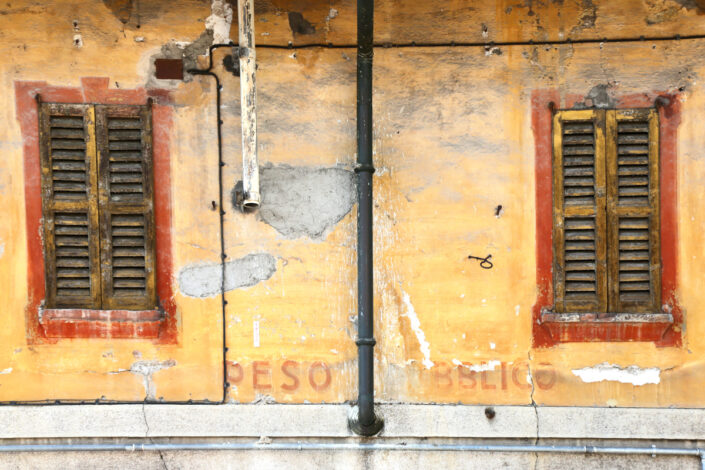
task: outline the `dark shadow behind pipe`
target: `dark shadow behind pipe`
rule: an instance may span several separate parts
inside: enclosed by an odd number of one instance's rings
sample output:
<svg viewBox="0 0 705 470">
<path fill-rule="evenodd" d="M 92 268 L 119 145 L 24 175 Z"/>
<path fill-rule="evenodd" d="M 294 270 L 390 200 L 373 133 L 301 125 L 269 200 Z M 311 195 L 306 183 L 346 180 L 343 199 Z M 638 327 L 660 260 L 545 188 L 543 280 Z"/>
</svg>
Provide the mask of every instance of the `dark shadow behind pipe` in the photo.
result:
<svg viewBox="0 0 705 470">
<path fill-rule="evenodd" d="M 350 427 L 356 434 L 370 436 L 377 434 L 383 427 L 383 420 L 374 413 L 374 349 L 375 341 L 373 333 L 374 308 L 373 299 L 373 222 L 372 175 L 374 171 L 372 156 L 372 70 L 373 48 L 373 0 L 358 0 L 357 5 L 358 50 L 357 55 L 357 143 L 358 151 L 356 168 L 358 205 L 357 222 L 358 296 L 358 336 L 356 342 L 358 349 L 358 402 L 350 418 Z"/>
</svg>

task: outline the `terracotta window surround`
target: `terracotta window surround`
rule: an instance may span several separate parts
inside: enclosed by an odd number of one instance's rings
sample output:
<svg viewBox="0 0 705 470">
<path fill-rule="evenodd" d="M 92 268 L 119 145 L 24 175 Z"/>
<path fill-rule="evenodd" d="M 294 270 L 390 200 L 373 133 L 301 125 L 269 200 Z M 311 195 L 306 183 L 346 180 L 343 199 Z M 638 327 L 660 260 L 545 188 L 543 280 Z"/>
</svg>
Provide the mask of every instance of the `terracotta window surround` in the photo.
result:
<svg viewBox="0 0 705 470">
<path fill-rule="evenodd" d="M 123 338 L 150 339 L 160 343 L 175 343 L 177 339 L 176 305 L 173 297 L 171 239 L 171 194 L 169 140 L 172 123 L 172 111 L 169 92 L 161 89 L 109 89 L 109 77 L 83 77 L 80 87 L 59 87 L 36 81 L 15 81 L 16 109 L 23 139 L 25 194 L 28 258 L 28 302 L 26 310 L 26 326 L 28 342 L 33 344 L 54 342 L 61 338 Z M 140 311 L 76 309 L 44 309 L 45 290 L 44 261 L 44 249 L 41 238 L 42 212 L 37 93 L 44 102 L 127 105 L 143 105 L 152 97 L 153 150 L 155 186 L 154 191 L 154 215 L 156 230 L 157 309 Z"/>
<path fill-rule="evenodd" d="M 660 239 L 661 243 L 661 293 L 662 313 L 636 314 L 554 313 L 553 256 L 553 141 L 552 122 L 553 108 L 570 109 L 585 101 L 584 96 L 576 94 L 561 95 L 557 89 L 535 90 L 532 94 L 532 128 L 535 141 L 537 286 L 538 290 L 537 300 L 532 309 L 533 347 L 548 347 L 567 342 L 606 342 L 637 341 L 652 342 L 661 347 L 680 347 L 682 343 L 683 314 L 676 297 L 677 237 L 677 194 L 676 190 L 677 150 L 677 128 L 680 122 L 680 103 L 678 95 L 659 92 L 619 96 L 611 108 L 641 108 L 656 107 L 659 114 L 660 195 L 661 217 Z"/>
</svg>

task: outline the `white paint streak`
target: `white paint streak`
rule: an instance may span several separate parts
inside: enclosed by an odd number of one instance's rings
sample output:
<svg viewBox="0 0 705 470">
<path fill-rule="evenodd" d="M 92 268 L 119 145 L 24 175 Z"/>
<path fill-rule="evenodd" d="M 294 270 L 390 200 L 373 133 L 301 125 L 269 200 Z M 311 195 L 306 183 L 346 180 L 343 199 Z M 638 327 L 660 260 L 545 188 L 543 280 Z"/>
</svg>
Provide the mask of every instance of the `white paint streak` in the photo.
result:
<svg viewBox="0 0 705 470">
<path fill-rule="evenodd" d="M 211 4 L 211 10 L 212 14 L 206 19 L 205 24 L 206 29 L 213 31 L 213 44 L 221 44 L 230 42 L 230 29 L 233 17 L 233 13 L 231 5 L 225 0 L 213 0 Z"/>
<path fill-rule="evenodd" d="M 402 296 L 403 302 L 406 308 L 406 313 L 400 315 L 409 319 L 411 328 L 414 332 L 419 343 L 421 352 L 424 357 L 422 364 L 429 370 L 434 364 L 430 359 L 430 344 L 426 339 L 425 334 L 421 328 L 420 321 L 410 300 L 408 293 L 402 291 Z"/>
<path fill-rule="evenodd" d="M 0 258 L 4 255 L 5 249 L 5 245 L 4 240 L 3 242 L 1 238 L 0 240 Z"/>
<path fill-rule="evenodd" d="M 496 348 L 496 344 L 494 342 L 490 342 L 489 345 L 490 349 L 493 350 Z"/>
<path fill-rule="evenodd" d="M 452 362 L 455 366 L 464 367 L 472 371 L 477 372 L 489 371 L 493 371 L 502 363 L 497 360 L 491 360 L 486 363 L 476 364 L 468 364 L 464 363 L 457 359 L 453 359 Z"/>
<path fill-rule="evenodd" d="M 253 346 L 256 348 L 260 347 L 260 334 L 259 321 L 254 320 L 256 321 L 253 321 Z"/>
<path fill-rule="evenodd" d="M 660 373 L 662 371 L 658 368 L 641 368 L 635 365 L 624 367 L 617 365 L 604 362 L 595 366 L 578 369 L 573 369 L 572 373 L 577 376 L 585 383 L 592 383 L 604 381 L 614 381 L 622 383 L 628 383 L 638 387 L 647 384 L 656 384 L 660 383 Z"/>
<path fill-rule="evenodd" d="M 9 368 L 5 368 L 7 369 L 0 370 L 0 375 L 5 374 L 10 374 L 13 370 L 13 368 L 11 367 Z"/>
<path fill-rule="evenodd" d="M 516 305 L 515 308 L 515 316 L 519 316 L 520 312 L 520 305 Z"/>
</svg>

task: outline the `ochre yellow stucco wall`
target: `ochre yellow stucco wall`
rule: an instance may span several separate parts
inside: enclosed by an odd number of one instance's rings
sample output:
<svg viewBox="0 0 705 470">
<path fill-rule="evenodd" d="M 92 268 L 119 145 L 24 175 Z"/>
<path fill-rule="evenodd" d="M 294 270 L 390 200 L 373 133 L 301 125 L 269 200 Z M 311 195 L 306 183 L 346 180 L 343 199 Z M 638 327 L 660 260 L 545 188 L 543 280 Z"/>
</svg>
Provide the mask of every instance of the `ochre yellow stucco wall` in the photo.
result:
<svg viewBox="0 0 705 470">
<path fill-rule="evenodd" d="M 700 258 L 705 235 L 702 187 L 705 171 L 700 125 L 705 99 L 700 79 L 705 70 L 705 39 L 670 41 L 509 46 L 376 48 L 374 62 L 376 386 L 379 401 L 624 406 L 704 406 L 700 390 L 705 368 L 704 262 Z M 166 43 L 191 43 L 204 33 L 212 7 L 201 1 L 153 2 L 123 24 L 104 3 L 76 0 L 64 2 L 15 2 L 0 15 L 1 88 L 0 233 L 0 401 L 91 400 L 221 401 L 223 392 L 223 331 L 220 296 L 194 297 L 180 289 L 179 274 L 193 265 L 213 266 L 220 262 L 219 217 L 211 202 L 219 200 L 215 121 L 215 83 L 206 76 L 183 82 L 156 81 L 150 63 Z M 42 81 L 57 86 L 79 86 L 81 77 L 110 77 L 110 87 L 171 89 L 173 121 L 170 137 L 173 282 L 179 331 L 175 345 L 131 339 L 62 339 L 52 345 L 28 342 L 25 326 L 28 266 L 22 138 L 15 109 L 15 81 Z M 678 298 L 686 319 L 682 346 L 660 348 L 651 343 L 569 343 L 547 348 L 532 348 L 532 307 L 536 301 L 536 190 L 535 155 L 531 100 L 533 90 L 557 90 L 564 106 L 569 95 L 585 95 L 600 84 L 613 96 L 660 92 L 679 93 L 681 116 L 677 142 Z M 276 269 L 266 281 L 228 291 L 225 330 L 230 401 L 337 402 L 356 399 L 356 303 L 355 206 L 317 236 L 281 233 L 261 216 L 237 212 L 230 201 L 240 175 L 239 80 L 221 67 L 227 48 L 214 55 L 215 70 L 223 80 L 225 250 L 230 262 L 254 253 L 273 256 Z M 636 2 L 553 2 L 529 8 L 489 2 L 378 2 L 375 33 L 379 43 L 434 43 L 579 39 L 700 34 L 704 27 L 698 10 L 671 0 Z M 294 50 L 260 48 L 257 52 L 259 158 L 264 169 L 353 169 L 355 160 L 355 48 L 311 48 Z M 354 43 L 355 10 L 348 2 L 312 2 L 303 10 L 284 0 L 261 3 L 257 15 L 257 38 L 263 44 Z M 641 385 L 610 380 L 587 383 L 572 371 L 607 362 L 638 375 L 650 372 L 659 382 Z M 316 30 L 311 35 L 292 34 L 286 12 L 299 10 Z M 482 269 L 467 255 L 492 256 L 493 270 Z M 74 34 L 81 34 L 82 48 L 73 46 Z"/>
</svg>

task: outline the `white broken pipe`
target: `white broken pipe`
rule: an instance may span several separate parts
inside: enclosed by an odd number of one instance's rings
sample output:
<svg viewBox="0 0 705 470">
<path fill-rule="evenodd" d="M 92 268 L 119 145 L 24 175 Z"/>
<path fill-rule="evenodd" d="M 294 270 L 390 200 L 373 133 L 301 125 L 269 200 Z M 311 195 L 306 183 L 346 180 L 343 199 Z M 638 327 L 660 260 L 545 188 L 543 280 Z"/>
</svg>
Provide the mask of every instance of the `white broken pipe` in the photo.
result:
<svg viewBox="0 0 705 470">
<path fill-rule="evenodd" d="M 259 171 L 257 153 L 256 91 L 255 81 L 256 65 L 256 57 L 254 35 L 254 0 L 238 0 L 239 60 L 241 88 L 241 118 L 242 140 L 243 176 L 243 189 L 242 208 L 253 210 L 258 208 L 260 204 Z"/>
</svg>

